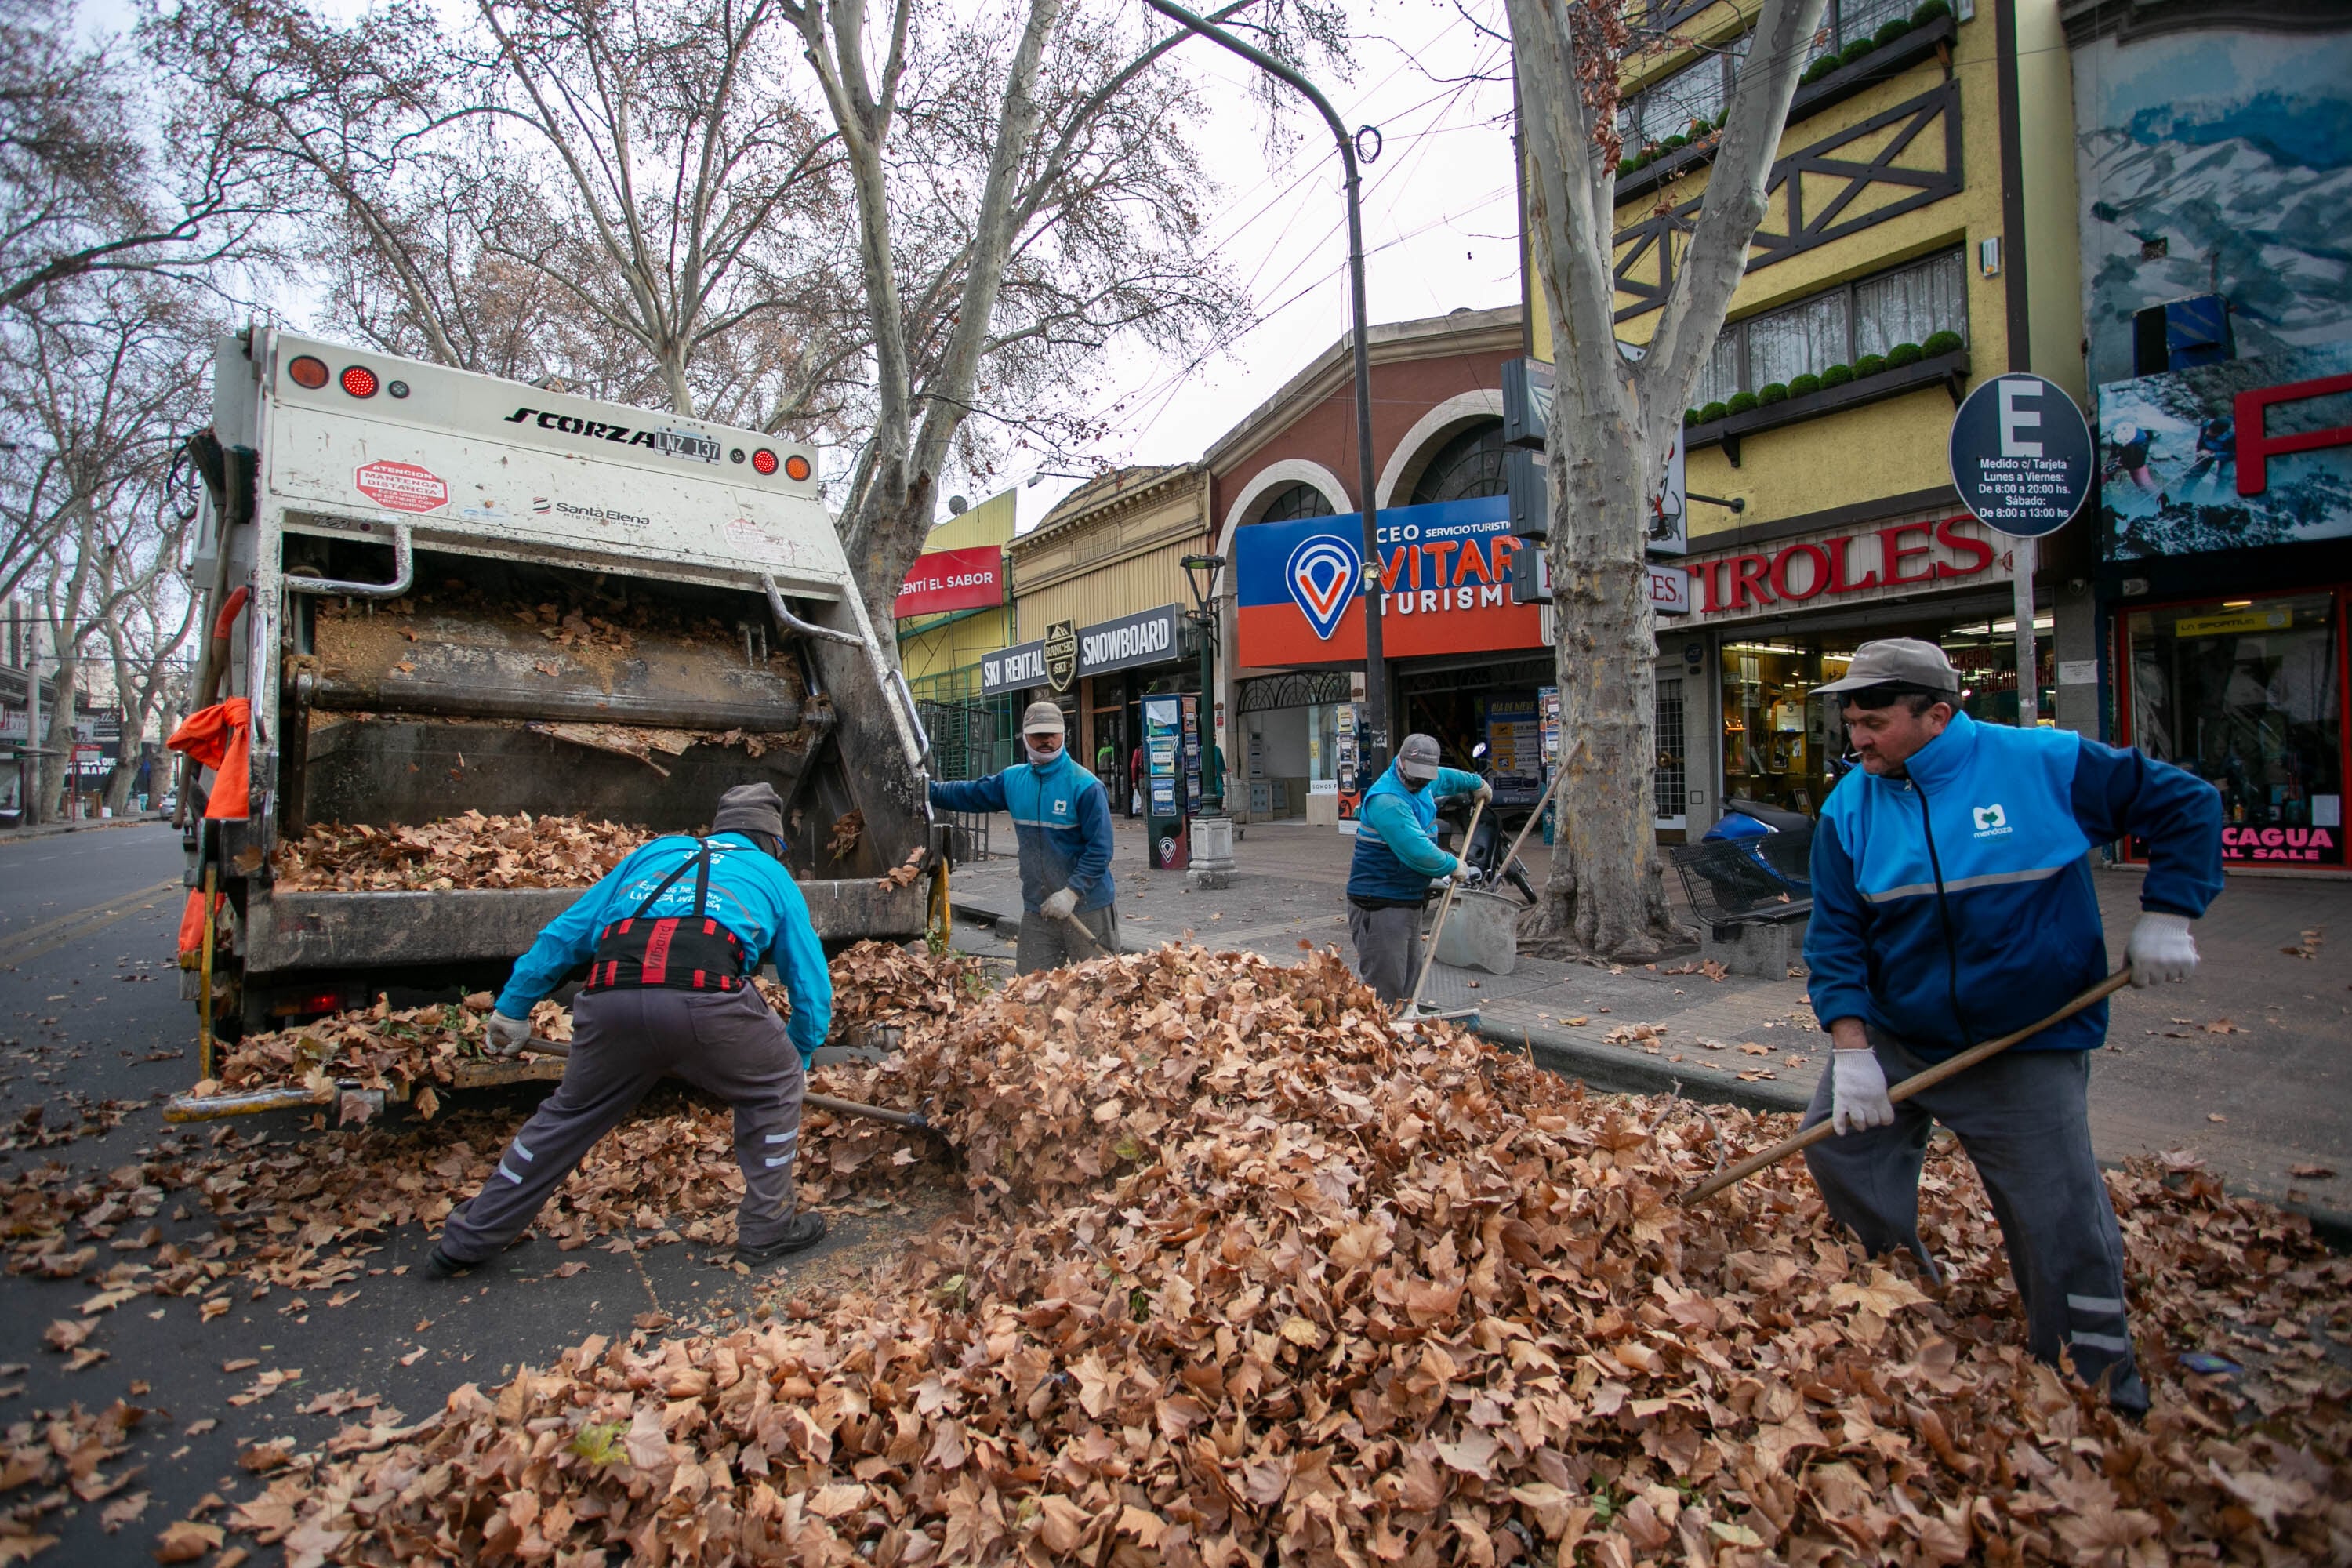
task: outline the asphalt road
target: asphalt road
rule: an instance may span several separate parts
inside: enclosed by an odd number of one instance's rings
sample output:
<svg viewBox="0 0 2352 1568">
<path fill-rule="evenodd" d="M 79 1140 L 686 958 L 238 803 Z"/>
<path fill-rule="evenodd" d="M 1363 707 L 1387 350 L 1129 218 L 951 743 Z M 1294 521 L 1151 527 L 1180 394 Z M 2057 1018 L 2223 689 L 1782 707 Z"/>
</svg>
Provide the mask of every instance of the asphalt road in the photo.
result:
<svg viewBox="0 0 2352 1568">
<path fill-rule="evenodd" d="M 232 1504 L 262 1489 L 236 1460 L 244 1446 L 291 1435 L 297 1452 L 319 1449 L 349 1423 L 428 1416 L 464 1382 L 493 1386 L 522 1364 L 544 1364 L 593 1332 L 625 1341 L 641 1314 L 666 1313 L 679 1331 L 774 1311 L 796 1290 L 902 1235 L 911 1221 L 892 1207 L 832 1210 L 833 1235 L 819 1250 L 746 1279 L 713 1263 L 709 1245 L 663 1245 L 625 1255 L 533 1241 L 469 1277 L 433 1282 L 420 1269 L 433 1236 L 415 1224 L 383 1232 L 361 1278 L 334 1291 L 255 1293 L 236 1279 L 226 1314 L 201 1322 L 199 1298 L 142 1295 L 85 1315 L 110 1264 L 156 1253 L 110 1250 L 153 1222 L 164 1241 L 197 1249 L 221 1229 L 201 1192 L 181 1190 L 92 1243 L 73 1225 L 68 1246 L 96 1245 L 98 1257 L 71 1279 L 0 1274 L 0 1426 L 34 1423 L 11 1439 L 38 1441 L 39 1425 L 72 1405 L 94 1412 L 120 1398 L 148 1411 L 127 1454 L 100 1467 L 110 1479 L 134 1467 L 140 1472 L 109 1496 L 47 1513 L 35 1527 L 60 1539 L 36 1560 L 44 1563 L 152 1563 L 157 1532 L 216 1494 Z M 271 1138 L 256 1157 L 298 1163 L 320 1137 L 302 1112 L 173 1129 L 161 1120 L 161 1102 L 194 1080 L 193 1006 L 179 1000 L 173 945 L 180 903 L 178 838 L 167 829 L 144 826 L 58 836 L 0 848 L 0 1192 L 52 1159 L 94 1179 L 169 1148 L 210 1149 L 218 1136 Z M 29 1147 L 20 1119 L 37 1104 L 47 1129 L 88 1127 L 111 1100 L 121 1123 L 47 1147 Z M 82 1348 L 108 1353 L 79 1372 L 43 1338 L 57 1320 L 97 1325 Z M 381 1402 L 338 1414 L 298 1415 L 298 1408 L 335 1389 Z M 143 1490 L 150 1498 L 137 1520 L 109 1532 L 101 1511 Z M 235 1228 L 243 1258 L 268 1241 L 267 1216 L 247 1214 Z M 174 884 L 92 927 L 123 895 L 169 880 Z M 299 1373 L 258 1400 L 236 1405 L 270 1371 Z M 518 1121 L 530 1102 L 520 1097 L 491 1108 Z M 0 1510 L 22 1505 L 35 1487 L 0 1494 Z M 567 1279 L 552 1271 L 571 1262 L 587 1266 Z"/>
</svg>

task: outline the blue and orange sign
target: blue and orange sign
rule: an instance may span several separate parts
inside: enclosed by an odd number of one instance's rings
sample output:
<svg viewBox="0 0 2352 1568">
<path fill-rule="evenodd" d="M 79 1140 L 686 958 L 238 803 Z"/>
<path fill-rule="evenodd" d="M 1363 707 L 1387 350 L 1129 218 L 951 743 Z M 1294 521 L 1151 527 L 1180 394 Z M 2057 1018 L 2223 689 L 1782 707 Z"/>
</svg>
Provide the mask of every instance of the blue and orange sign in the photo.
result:
<svg viewBox="0 0 2352 1568">
<path fill-rule="evenodd" d="M 1494 497 L 1386 510 L 1379 514 L 1384 653 L 1391 658 L 1542 647 L 1538 608 L 1511 603 L 1510 554 L 1526 542 L 1508 533 L 1507 497 Z M 1240 659 L 1247 667 L 1361 662 L 1365 651 L 1360 584 L 1363 575 L 1360 515 L 1354 513 L 1239 529 L 1234 545 Z"/>
</svg>

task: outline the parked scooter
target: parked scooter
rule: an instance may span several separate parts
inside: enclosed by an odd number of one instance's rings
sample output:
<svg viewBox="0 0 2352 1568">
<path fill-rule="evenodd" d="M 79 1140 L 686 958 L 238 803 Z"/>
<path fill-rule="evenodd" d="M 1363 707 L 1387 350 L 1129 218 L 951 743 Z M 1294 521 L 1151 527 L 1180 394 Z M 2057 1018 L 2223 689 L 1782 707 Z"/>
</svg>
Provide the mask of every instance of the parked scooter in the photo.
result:
<svg viewBox="0 0 2352 1568">
<path fill-rule="evenodd" d="M 1741 911 L 1760 903 L 1811 899 L 1810 847 L 1814 823 L 1803 814 L 1743 797 L 1726 797 L 1724 816 L 1702 837 L 1701 843 L 1729 843 L 1741 847 L 1742 854 L 1710 858 L 1697 868 L 1715 887 L 1718 900 L 1727 911 Z"/>
<path fill-rule="evenodd" d="M 1523 860 L 1514 856 L 1507 867 L 1499 864 L 1508 846 L 1515 842 L 1532 813 L 1526 807 L 1492 806 L 1482 815 L 1466 848 L 1456 848 L 1470 815 L 1469 803 L 1459 799 L 1440 805 L 1438 840 L 1441 847 L 1459 855 L 1471 869 L 1466 887 L 1475 889 L 1500 892 L 1507 885 L 1530 906 L 1538 900 Z M 1485 742 L 1473 746 L 1472 760 L 1483 763 L 1487 749 Z M 1491 773 L 1482 767 L 1481 773 L 1492 783 Z"/>
</svg>

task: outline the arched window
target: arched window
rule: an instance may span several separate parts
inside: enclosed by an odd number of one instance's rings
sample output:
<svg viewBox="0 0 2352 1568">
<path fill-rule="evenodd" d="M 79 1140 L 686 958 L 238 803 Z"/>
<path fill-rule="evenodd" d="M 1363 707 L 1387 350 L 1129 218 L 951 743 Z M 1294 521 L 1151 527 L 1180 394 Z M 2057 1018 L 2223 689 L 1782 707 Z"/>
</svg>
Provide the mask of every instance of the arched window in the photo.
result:
<svg viewBox="0 0 2352 1568">
<path fill-rule="evenodd" d="M 1417 505 L 1501 495 L 1507 492 L 1502 421 L 1487 420 L 1471 426 L 1448 439 L 1429 460 L 1415 483 L 1407 505 Z"/>
<path fill-rule="evenodd" d="M 1302 481 L 1294 483 L 1272 493 L 1256 521 L 1262 522 L 1281 522 L 1334 515 L 1333 509 L 1320 490 L 1312 485 Z"/>
</svg>

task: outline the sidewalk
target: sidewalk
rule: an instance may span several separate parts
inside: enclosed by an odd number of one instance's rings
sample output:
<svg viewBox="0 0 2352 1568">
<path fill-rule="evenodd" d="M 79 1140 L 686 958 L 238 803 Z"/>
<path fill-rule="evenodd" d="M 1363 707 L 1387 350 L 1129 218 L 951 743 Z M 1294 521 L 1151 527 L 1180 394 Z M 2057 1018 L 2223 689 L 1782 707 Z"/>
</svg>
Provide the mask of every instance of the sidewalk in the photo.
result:
<svg viewBox="0 0 2352 1568">
<path fill-rule="evenodd" d="M 2188 1150 L 2224 1174 L 2231 1186 L 2318 1211 L 2352 1215 L 2352 990 L 2330 942 L 2352 943 L 2352 881 L 2236 879 L 2197 931 L 2204 963 L 2189 985 L 2117 994 L 2107 1045 L 2095 1064 L 2092 1126 L 2102 1159 Z M 1772 1110 L 1801 1110 L 1824 1066 L 1827 1040 L 1814 1023 L 1801 979 L 1708 978 L 1690 957 L 1622 970 L 1522 957 L 1507 977 L 1437 966 L 1427 994 L 1444 1005 L 1479 1005 L 1482 1034 L 1602 1089 L 1654 1092 L 1679 1084 L 1692 1096 Z M 1186 939 L 1296 963 L 1303 945 L 1348 950 L 1344 890 L 1353 843 L 1331 829 L 1288 824 L 1253 824 L 1237 845 L 1230 889 L 1194 890 L 1182 873 L 1149 870 L 1140 822 L 1114 818 L 1121 935 L 1130 950 Z M 1021 902 L 1011 823 L 1000 815 L 991 826 L 997 858 L 958 868 L 952 880 L 959 948 L 1009 960 Z M 2127 869 L 2097 873 L 2100 901 L 2116 963 L 2137 910 L 2138 872 Z M 1541 885 L 1549 852 L 1534 843 L 1523 856 Z M 2332 1168 L 2336 1176 L 2296 1176 L 2295 1166 Z M 982 921 L 1003 916 L 1002 935 Z"/>
</svg>

